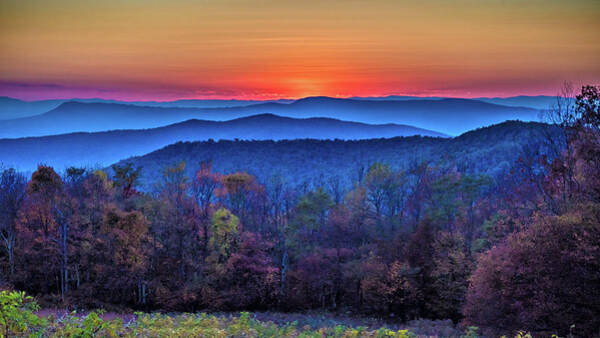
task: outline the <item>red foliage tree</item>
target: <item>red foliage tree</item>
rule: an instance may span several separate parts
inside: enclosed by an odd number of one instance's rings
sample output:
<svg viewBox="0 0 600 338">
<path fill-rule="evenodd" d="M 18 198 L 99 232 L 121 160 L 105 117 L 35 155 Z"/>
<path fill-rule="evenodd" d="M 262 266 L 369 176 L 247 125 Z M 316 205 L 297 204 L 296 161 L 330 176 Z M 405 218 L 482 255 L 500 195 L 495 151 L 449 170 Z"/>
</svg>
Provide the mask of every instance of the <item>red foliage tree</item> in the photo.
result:
<svg viewBox="0 0 600 338">
<path fill-rule="evenodd" d="M 557 332 L 562 335 L 568 333 L 571 325 L 575 324 L 575 332 L 584 336 L 590 336 L 597 333 L 600 326 L 600 240 L 600 205 L 596 204 L 579 205 L 578 210 L 559 216 L 538 216 L 529 228 L 521 232 L 509 236 L 506 242 L 494 247 L 479 258 L 477 268 L 472 276 L 464 312 L 467 322 L 476 325 L 493 328 L 501 332 L 523 329 L 548 334 Z"/>
<path fill-rule="evenodd" d="M 279 269 L 275 267 L 273 262 L 266 251 L 273 245 L 262 240 L 260 235 L 248 232 L 243 232 L 240 237 L 240 242 L 238 250 L 229 257 L 226 264 L 226 270 L 223 281 L 224 289 L 218 290 L 225 294 L 227 298 L 225 309 L 268 309 L 274 305 L 277 294 L 279 279 Z"/>
</svg>

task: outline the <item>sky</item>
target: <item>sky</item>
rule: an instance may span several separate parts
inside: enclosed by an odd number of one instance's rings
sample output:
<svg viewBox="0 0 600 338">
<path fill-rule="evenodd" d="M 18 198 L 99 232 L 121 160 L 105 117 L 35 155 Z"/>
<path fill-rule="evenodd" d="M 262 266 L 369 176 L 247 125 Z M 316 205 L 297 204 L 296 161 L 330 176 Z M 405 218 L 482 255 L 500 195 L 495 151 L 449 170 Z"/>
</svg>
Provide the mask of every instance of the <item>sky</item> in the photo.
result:
<svg viewBox="0 0 600 338">
<path fill-rule="evenodd" d="M 323 95 L 340 97 L 402 95 L 464 97 L 530 95 L 555 95 L 565 80 L 578 84 L 600 84 L 600 0 L 435 0 L 429 1 L 375 0 L 180 0 L 0 0 L 0 95 L 30 100 L 54 98 L 93 97 L 124 100 L 166 100 L 200 98 L 270 99 Z"/>
</svg>

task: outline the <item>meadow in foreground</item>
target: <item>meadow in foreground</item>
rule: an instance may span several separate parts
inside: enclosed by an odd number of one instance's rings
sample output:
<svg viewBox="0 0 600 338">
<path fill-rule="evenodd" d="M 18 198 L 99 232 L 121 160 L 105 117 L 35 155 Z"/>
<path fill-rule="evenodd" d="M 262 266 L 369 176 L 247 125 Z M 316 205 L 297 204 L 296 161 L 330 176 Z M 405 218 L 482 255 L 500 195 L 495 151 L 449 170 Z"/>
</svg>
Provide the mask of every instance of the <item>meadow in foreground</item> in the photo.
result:
<svg viewBox="0 0 600 338">
<path fill-rule="evenodd" d="M 408 322 L 403 329 L 374 319 L 337 318 L 316 314 L 310 315 L 270 313 L 255 313 L 243 312 L 235 314 L 180 313 L 176 314 L 145 313 L 137 312 L 133 315 L 105 314 L 102 310 L 85 313 L 52 311 L 39 311 L 39 307 L 33 299 L 22 292 L 10 291 L 1 291 L 0 296 L 0 337 L 180 337 L 424 337 L 428 336 L 443 337 L 476 337 L 476 327 L 469 327 L 465 334 L 455 328 L 451 321 L 436 321 L 424 320 Z"/>
</svg>

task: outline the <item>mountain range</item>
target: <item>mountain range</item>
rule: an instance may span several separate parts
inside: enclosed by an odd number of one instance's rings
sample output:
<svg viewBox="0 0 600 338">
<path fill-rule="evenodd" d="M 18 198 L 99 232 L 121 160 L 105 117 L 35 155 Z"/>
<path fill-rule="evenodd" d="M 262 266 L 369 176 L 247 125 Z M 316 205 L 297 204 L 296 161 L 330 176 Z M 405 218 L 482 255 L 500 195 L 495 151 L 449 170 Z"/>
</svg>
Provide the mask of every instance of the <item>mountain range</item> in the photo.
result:
<svg viewBox="0 0 600 338">
<path fill-rule="evenodd" d="M 70 99 L 59 99 L 32 101 L 25 101 L 7 97 L 0 97 L 0 120 L 6 120 L 27 117 L 42 114 L 51 110 L 66 102 L 99 103 L 111 103 L 153 107 L 169 107 L 192 108 L 216 108 L 245 106 L 255 104 L 272 102 L 285 103 L 290 103 L 295 100 L 244 100 L 196 99 L 188 99 L 169 101 L 124 101 L 101 99 L 97 98 L 85 99 L 76 98 Z"/>
<path fill-rule="evenodd" d="M 229 139 L 254 140 L 311 139 L 334 139 L 353 140 L 418 135 L 436 137 L 447 137 L 447 135 L 433 131 L 402 125 L 391 124 L 375 125 L 324 118 L 295 119 L 267 114 L 263 114 L 226 121 L 210 121 L 193 119 L 163 127 L 138 130 L 117 130 L 91 133 L 81 132 L 50 136 L 9 139 L 0 139 L 0 159 L 5 164 L 24 171 L 33 171 L 39 163 L 44 163 L 60 169 L 70 166 L 105 166 L 125 158 L 150 152 L 176 142 Z M 140 113 L 136 106 L 126 106 L 132 124 L 137 123 L 136 118 Z M 142 113 L 154 112 L 154 109 L 143 109 Z M 55 119 L 56 126 L 60 126 L 60 120 Z M 163 108 L 157 108 L 162 113 Z"/>
<path fill-rule="evenodd" d="M 94 132 L 124 129 L 136 129 L 155 128 L 191 119 L 221 121 L 261 114 L 273 114 L 281 116 L 297 118 L 322 117 L 372 124 L 385 124 L 390 123 L 407 125 L 451 135 L 458 135 L 469 130 L 510 120 L 536 121 L 540 113 L 538 109 L 519 107 L 511 107 L 467 99 L 411 100 L 383 100 L 341 99 L 326 97 L 310 97 L 289 103 L 271 102 L 234 107 L 203 108 L 151 107 L 119 103 L 103 103 L 65 102 L 45 113 L 27 117 L 0 121 L 0 138 L 14 138 L 53 135 L 77 132 Z"/>
<path fill-rule="evenodd" d="M 27 117 L 41 114 L 55 108 L 63 103 L 71 101 L 87 103 L 114 103 L 153 107 L 208 108 L 241 107 L 255 104 L 275 102 L 278 103 L 291 103 L 295 101 L 290 99 L 268 100 L 240 100 L 232 99 L 228 100 L 220 99 L 185 99 L 169 101 L 124 101 L 95 98 L 80 99 L 80 98 L 31 101 L 25 101 L 7 97 L 0 97 L 0 120 L 4 120 Z M 494 97 L 492 98 L 488 97 L 470 98 L 473 100 L 506 106 L 532 108 L 541 110 L 550 108 L 556 102 L 557 96 L 541 96 L 517 96 L 504 98 Z M 435 97 L 407 96 L 389 95 L 391 96 L 351 97 L 350 99 L 358 100 L 377 101 L 397 101 L 420 100 L 440 100 L 448 97 Z"/>
</svg>

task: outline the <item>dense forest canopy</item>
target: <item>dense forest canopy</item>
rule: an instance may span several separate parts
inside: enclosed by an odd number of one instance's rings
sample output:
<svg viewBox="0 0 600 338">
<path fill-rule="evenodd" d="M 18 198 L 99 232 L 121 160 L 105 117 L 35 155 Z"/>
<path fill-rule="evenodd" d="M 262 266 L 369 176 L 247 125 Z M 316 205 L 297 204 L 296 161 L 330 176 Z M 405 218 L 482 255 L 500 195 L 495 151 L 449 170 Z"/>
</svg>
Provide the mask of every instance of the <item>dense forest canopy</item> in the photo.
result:
<svg viewBox="0 0 600 338">
<path fill-rule="evenodd" d="M 509 121 L 501 124 L 475 130 L 454 138 L 448 139 L 416 136 L 385 139 L 355 140 L 327 140 L 235 141 L 182 142 L 171 145 L 143 156 L 122 160 L 119 165 L 129 164 L 141 168 L 140 189 L 147 191 L 152 190 L 161 171 L 182 161 L 186 163 L 186 174 L 191 178 L 202 162 L 211 162 L 214 171 L 225 174 L 243 171 L 252 174 L 264 185 L 273 180 L 283 180 L 285 184 L 293 187 L 306 186 L 326 186 L 328 181 L 339 180 L 345 188 L 350 188 L 355 180 L 361 180 L 369 166 L 377 162 L 385 162 L 396 170 L 406 171 L 424 162 L 433 166 L 456 169 L 460 172 L 498 177 L 506 175 L 515 161 L 522 157 L 538 156 L 544 154 L 554 158 L 557 150 L 564 146 L 564 140 L 556 126 L 532 122 Z M 549 140 L 557 140 L 558 144 L 554 144 Z"/>
<path fill-rule="evenodd" d="M 445 318 L 482 328 L 489 335 L 513 333 L 520 329 L 542 334 L 594 336 L 600 328 L 600 135 L 599 88 L 584 86 L 571 109 L 557 112 L 553 132 L 543 125 L 511 123 L 473 132 L 448 141 L 422 138 L 365 141 L 356 143 L 335 141 L 239 142 L 228 158 L 235 166 L 245 162 L 253 169 L 272 162 L 285 162 L 289 176 L 318 169 L 307 158 L 323 161 L 330 171 L 322 171 L 324 179 L 307 185 L 287 184 L 281 180 L 265 181 L 260 170 L 215 170 L 223 161 L 194 150 L 212 148 L 212 155 L 227 148 L 228 142 L 208 144 L 177 144 L 143 158 L 116 164 L 108 171 L 70 168 L 61 176 L 50 166 L 40 165 L 30 178 L 9 168 L 0 174 L 0 266 L 3 286 L 28 291 L 46 305 L 175 311 L 276 309 L 289 311 L 321 309 L 391 317 L 401 320 L 420 318 Z M 362 151 L 367 161 L 352 174 L 337 169 Z M 398 165 L 407 161 L 401 143 L 424 143 L 409 166 Z M 140 179 L 149 181 L 152 176 L 153 189 L 140 191 Z M 339 172 L 350 184 L 331 178 L 331 172 Z M 264 152 L 242 151 L 259 143 Z M 290 153 L 271 152 L 268 147 L 284 147 Z M 535 142 L 524 142 L 532 132 L 540 135 Z M 494 171 L 500 160 L 506 161 L 506 170 Z M 340 155 L 338 162 L 330 162 L 335 149 Z M 350 144 L 362 150 L 352 153 Z M 399 157 L 379 155 L 394 152 Z"/>
</svg>

